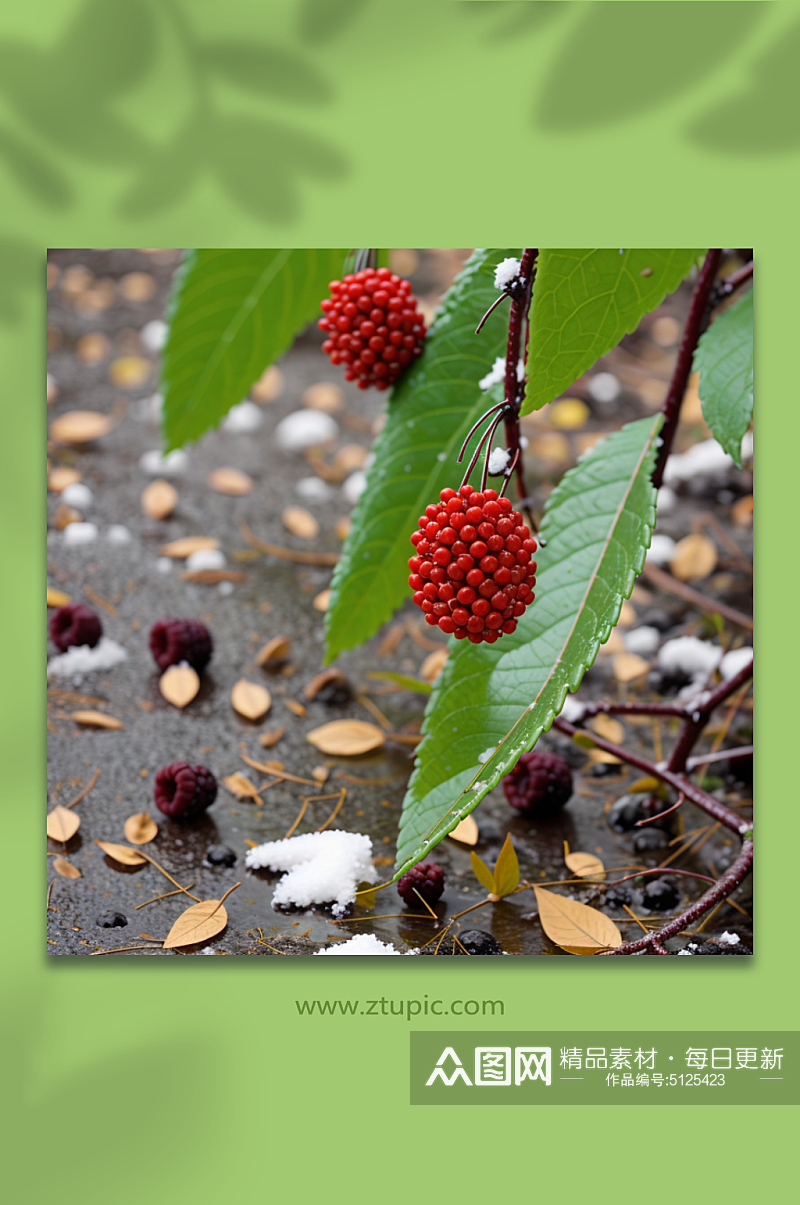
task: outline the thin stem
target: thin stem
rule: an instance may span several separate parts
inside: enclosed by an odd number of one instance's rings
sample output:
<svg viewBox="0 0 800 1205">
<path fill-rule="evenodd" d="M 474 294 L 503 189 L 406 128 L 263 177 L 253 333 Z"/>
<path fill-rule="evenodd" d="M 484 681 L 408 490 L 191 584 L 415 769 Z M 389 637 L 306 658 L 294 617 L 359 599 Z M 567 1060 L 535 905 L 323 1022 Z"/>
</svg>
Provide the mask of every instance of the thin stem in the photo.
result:
<svg viewBox="0 0 800 1205">
<path fill-rule="evenodd" d="M 461 463 L 467 447 L 472 436 L 475 432 L 491 414 L 506 407 L 506 401 L 498 403 L 487 410 L 481 416 L 474 424 L 468 433 L 462 445 L 457 459 L 457 463 Z"/>
<path fill-rule="evenodd" d="M 481 319 L 476 329 L 475 334 L 479 334 L 483 326 L 488 318 L 493 312 L 510 294 L 503 292 L 492 304 Z"/>
<path fill-rule="evenodd" d="M 730 295 L 739 287 L 753 277 L 753 262 L 752 260 L 730 275 L 719 282 L 718 290 L 720 295 L 721 300 Z"/>
<path fill-rule="evenodd" d="M 671 814 L 680 808 L 685 801 L 685 794 L 681 793 L 676 803 L 664 811 L 653 816 L 637 821 L 634 827 L 641 827 L 655 822 Z"/>
<path fill-rule="evenodd" d="M 521 342 L 529 311 L 536 268 L 538 250 L 525 248 L 522 256 L 519 277 L 519 288 L 512 297 L 506 355 L 505 378 L 505 400 L 511 409 L 505 414 L 506 447 L 515 461 L 518 495 L 520 499 L 527 499 L 522 452 L 520 442 L 519 414 L 525 394 L 525 381 L 518 380 L 518 367 L 521 356 Z M 528 514 L 533 529 L 535 530 L 532 515 Z"/>
<path fill-rule="evenodd" d="M 73 808 L 86 797 L 93 788 L 97 781 L 100 772 L 99 767 L 96 767 L 88 783 L 83 789 L 69 804 L 65 805 L 66 809 L 68 810 Z"/>
<path fill-rule="evenodd" d="M 488 433 L 488 440 L 485 451 L 484 462 L 481 478 L 480 489 L 482 491 L 486 488 L 488 473 L 494 435 L 500 422 L 502 421 L 502 411 L 492 423 Z"/>
<path fill-rule="evenodd" d="M 467 468 L 461 483 L 462 487 L 467 482 L 476 464 L 482 450 L 487 440 L 491 440 L 498 424 L 501 420 L 505 406 L 503 403 L 503 408 L 484 433 L 478 444 Z"/>
<path fill-rule="evenodd" d="M 656 587 L 683 599 L 698 607 L 702 611 L 709 614 L 716 613 L 731 623 L 752 632 L 754 627 L 752 618 L 722 602 L 710 598 L 688 585 L 654 564 L 646 562 L 643 571 L 643 577 Z"/>
<path fill-rule="evenodd" d="M 687 771 L 692 771 L 697 768 L 722 761 L 737 760 L 752 757 L 754 752 L 753 745 L 739 746 L 725 750 L 719 750 L 688 759 L 686 765 Z"/>
<path fill-rule="evenodd" d="M 672 378 L 663 407 L 664 422 L 660 435 L 662 441 L 652 482 L 657 489 L 662 485 L 665 466 L 672 447 L 679 420 L 681 405 L 692 369 L 693 357 L 699 339 L 708 323 L 710 297 L 721 258 L 721 249 L 712 249 L 707 252 L 704 263 L 694 287 L 689 310 Z"/>
</svg>

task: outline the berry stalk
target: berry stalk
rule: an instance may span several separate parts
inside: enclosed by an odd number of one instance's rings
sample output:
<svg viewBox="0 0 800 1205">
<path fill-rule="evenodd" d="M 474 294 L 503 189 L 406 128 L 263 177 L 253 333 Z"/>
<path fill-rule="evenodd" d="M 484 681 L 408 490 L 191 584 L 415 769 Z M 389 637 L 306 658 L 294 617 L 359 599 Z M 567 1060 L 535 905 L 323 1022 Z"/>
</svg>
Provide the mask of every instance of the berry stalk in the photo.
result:
<svg viewBox="0 0 800 1205">
<path fill-rule="evenodd" d="M 525 392 L 525 379 L 518 380 L 518 365 L 521 358 L 527 361 L 528 328 L 528 318 L 535 275 L 538 249 L 527 249 L 523 251 L 519 275 L 509 289 L 511 299 L 505 373 L 505 401 L 509 408 L 504 414 L 507 449 L 515 466 L 518 496 L 535 535 L 536 527 L 526 501 L 528 495 L 524 477 L 524 467 L 520 435 L 519 415 Z M 521 357 L 522 342 L 524 335 L 524 355 Z"/>
</svg>

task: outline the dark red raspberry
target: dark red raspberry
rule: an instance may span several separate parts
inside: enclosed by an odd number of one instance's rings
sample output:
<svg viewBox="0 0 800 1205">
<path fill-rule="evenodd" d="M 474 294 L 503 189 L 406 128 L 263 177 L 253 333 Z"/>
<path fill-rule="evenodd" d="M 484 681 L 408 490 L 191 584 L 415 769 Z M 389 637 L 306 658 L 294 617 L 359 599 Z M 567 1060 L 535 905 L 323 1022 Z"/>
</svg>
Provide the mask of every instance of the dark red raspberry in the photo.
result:
<svg viewBox="0 0 800 1205">
<path fill-rule="evenodd" d="M 373 269 L 369 268 L 330 283 L 331 297 L 320 302 L 324 315 L 317 325 L 329 334 L 322 346 L 334 364 L 345 364 L 345 379 L 357 382 L 358 388 L 365 389 L 372 385 L 381 390 L 388 388 L 412 361 L 421 354 L 426 334 L 426 327 L 409 282 L 393 274 L 387 268 Z"/>
<path fill-rule="evenodd" d="M 102 624 L 98 615 L 88 607 L 82 604 L 70 604 L 58 608 L 51 617 L 49 623 L 49 633 L 52 640 L 62 652 L 72 646 L 84 646 L 95 647 L 102 636 Z"/>
<path fill-rule="evenodd" d="M 163 671 L 171 666 L 186 662 L 200 674 L 210 660 L 213 650 L 213 642 L 209 631 L 202 622 L 191 619 L 168 619 L 157 621 L 152 627 L 149 638 L 149 646 L 158 667 Z"/>
<path fill-rule="evenodd" d="M 174 762 L 160 769 L 155 777 L 154 796 L 156 805 L 163 813 L 173 819 L 194 819 L 204 812 L 215 800 L 217 792 L 217 782 L 212 772 L 202 765 L 191 766 L 184 762 Z"/>
<path fill-rule="evenodd" d="M 511 502 L 491 488 L 478 492 L 466 484 L 458 492 L 449 488 L 442 491 L 439 502 L 428 506 L 411 538 L 416 554 L 408 560 L 414 602 L 425 612 L 427 624 L 474 643 L 495 643 L 502 634 L 514 633 L 519 618 L 534 598 L 536 563 L 532 558 L 537 546 L 521 515 L 513 510 Z"/>
<path fill-rule="evenodd" d="M 544 818 L 552 816 L 562 808 L 572 795 L 573 785 L 570 767 L 564 759 L 557 755 L 535 751 L 522 754 L 515 768 L 501 780 L 503 789 L 511 806 L 526 815 Z"/>
<path fill-rule="evenodd" d="M 444 889 L 444 873 L 441 867 L 435 863 L 422 863 L 417 865 L 400 878 L 397 884 L 398 894 L 408 906 L 420 906 L 419 895 L 429 904 L 435 903 L 442 896 Z"/>
</svg>

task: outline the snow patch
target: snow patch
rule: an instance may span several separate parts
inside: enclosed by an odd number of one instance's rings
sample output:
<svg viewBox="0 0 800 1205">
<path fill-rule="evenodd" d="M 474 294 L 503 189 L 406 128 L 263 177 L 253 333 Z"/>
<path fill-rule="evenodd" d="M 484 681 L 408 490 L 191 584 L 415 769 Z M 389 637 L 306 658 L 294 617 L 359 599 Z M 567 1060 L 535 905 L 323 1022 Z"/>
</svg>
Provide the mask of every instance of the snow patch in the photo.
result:
<svg viewBox="0 0 800 1205">
<path fill-rule="evenodd" d="M 78 522 L 69 524 L 64 530 L 63 536 L 65 544 L 74 546 L 92 543 L 97 537 L 98 533 L 98 529 L 96 525 L 90 522 Z"/>
<path fill-rule="evenodd" d="M 687 674 L 692 678 L 695 685 L 702 685 L 719 665 L 724 653 L 719 645 L 701 640 L 693 636 L 681 636 L 666 642 L 658 653 L 658 666 L 666 672 Z"/>
<path fill-rule="evenodd" d="M 612 403 L 619 395 L 621 390 L 619 381 L 614 374 L 607 372 L 600 372 L 592 377 L 588 385 L 590 396 L 599 403 Z"/>
<path fill-rule="evenodd" d="M 519 276 L 521 268 L 521 260 L 516 258 L 509 257 L 500 262 L 495 269 L 494 280 L 495 289 L 504 290 Z"/>
<path fill-rule="evenodd" d="M 506 362 L 504 357 L 499 357 L 495 359 L 492 370 L 479 381 L 479 386 L 482 391 L 487 391 L 495 385 L 503 383 L 505 376 L 505 370 Z M 520 381 L 524 379 L 525 373 L 525 368 L 524 359 L 519 359 L 517 369 L 517 377 Z"/>
<path fill-rule="evenodd" d="M 279 422 L 275 429 L 275 437 L 279 447 L 284 451 L 293 452 L 326 443 L 339 435 L 339 426 L 330 415 L 322 411 L 303 409 L 289 414 Z"/>
<path fill-rule="evenodd" d="M 295 490 L 298 495 L 305 500 L 312 503 L 317 502 L 321 503 L 330 500 L 334 492 L 331 486 L 321 478 L 316 476 L 310 476 L 299 479 L 295 484 Z"/>
<path fill-rule="evenodd" d="M 488 468 L 489 475 L 498 475 L 504 472 L 511 460 L 511 456 L 507 449 L 497 447 L 492 449 L 489 457 Z"/>
<path fill-rule="evenodd" d="M 357 503 L 367 484 L 367 478 L 365 473 L 361 470 L 356 470 L 347 478 L 342 487 L 342 491 L 347 502 L 352 506 Z"/>
<path fill-rule="evenodd" d="M 661 637 L 659 630 L 654 627 L 644 625 L 626 632 L 623 636 L 624 645 L 627 652 L 645 657 L 649 656 L 655 652 L 659 645 Z"/>
<path fill-rule="evenodd" d="M 139 466 L 142 472 L 151 476 L 170 476 L 179 475 L 186 471 L 189 459 L 186 452 L 181 449 L 176 449 L 164 456 L 157 448 L 146 452 L 140 457 Z"/>
<path fill-rule="evenodd" d="M 140 333 L 140 338 L 145 348 L 151 352 L 156 353 L 162 349 L 166 341 L 168 331 L 168 327 L 166 322 L 160 319 L 154 319 L 145 324 Z"/>
<path fill-rule="evenodd" d="M 193 552 L 186 560 L 186 571 L 193 572 L 208 570 L 216 570 L 224 568 L 226 561 L 224 554 L 219 549 L 203 549 Z"/>
<path fill-rule="evenodd" d="M 67 677 L 79 680 L 88 673 L 107 670 L 127 659 L 127 654 L 124 648 L 116 642 L 104 636 L 95 647 L 84 646 L 72 646 L 64 653 L 51 658 L 47 666 L 47 676 Z"/>
<path fill-rule="evenodd" d="M 249 433 L 259 428 L 262 422 L 262 410 L 257 404 L 249 400 L 245 400 L 231 408 L 222 423 L 222 427 L 225 431 L 233 433 Z"/>
<path fill-rule="evenodd" d="M 661 566 L 669 564 L 673 557 L 676 545 L 674 540 L 666 535 L 654 534 L 651 539 L 651 543 L 646 555 L 646 561 Z"/>
<path fill-rule="evenodd" d="M 116 524 L 110 526 L 106 532 L 106 539 L 111 543 L 120 545 L 129 543 L 133 540 L 131 534 L 127 526 Z"/>
<path fill-rule="evenodd" d="M 753 658 L 753 649 L 750 647 L 744 647 L 725 653 L 720 664 L 720 673 L 723 680 L 728 680 L 734 677 L 741 670 L 745 668 Z"/>
<path fill-rule="evenodd" d="M 358 934 L 347 941 L 337 943 L 329 947 L 315 951 L 315 955 L 374 955 L 401 956 L 401 952 L 397 950 L 392 946 L 381 942 L 372 934 Z"/>
<path fill-rule="evenodd" d="M 725 944 L 734 946 L 740 944 L 740 939 L 739 935 L 725 931 L 718 940 L 718 944 Z"/>
<path fill-rule="evenodd" d="M 327 830 L 262 844 L 250 850 L 246 856 L 246 866 L 251 869 L 263 868 L 287 872 L 278 884 L 273 897 L 273 905 L 293 905 L 304 907 L 315 904 L 332 903 L 334 912 L 340 914 L 354 901 L 359 882 L 375 883 L 379 877 L 372 861 L 372 841 L 367 835 L 339 830 Z"/>
<path fill-rule="evenodd" d="M 72 482 L 63 489 L 61 493 L 61 500 L 69 506 L 82 510 L 88 509 L 93 504 L 94 498 L 92 491 L 84 484 L 80 482 Z"/>
<path fill-rule="evenodd" d="M 667 461 L 664 476 L 665 483 L 669 485 L 678 482 L 687 481 L 699 476 L 707 476 L 725 471 L 733 465 L 733 461 L 714 438 L 693 445 L 687 452 L 680 455 L 671 455 Z"/>
<path fill-rule="evenodd" d="M 677 497 L 673 490 L 666 486 L 662 486 L 657 492 L 656 510 L 658 515 L 662 516 L 673 512 L 677 504 Z"/>
</svg>

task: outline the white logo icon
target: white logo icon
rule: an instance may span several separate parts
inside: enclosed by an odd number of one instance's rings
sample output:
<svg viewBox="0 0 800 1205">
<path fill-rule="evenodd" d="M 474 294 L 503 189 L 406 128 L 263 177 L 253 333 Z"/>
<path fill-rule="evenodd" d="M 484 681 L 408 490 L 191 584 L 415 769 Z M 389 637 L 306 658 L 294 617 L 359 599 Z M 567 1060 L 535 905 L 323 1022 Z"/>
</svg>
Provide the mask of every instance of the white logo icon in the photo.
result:
<svg viewBox="0 0 800 1205">
<path fill-rule="evenodd" d="M 459 1078 L 468 1086 L 486 1087 L 491 1086 L 510 1086 L 512 1082 L 512 1062 L 514 1073 L 514 1085 L 519 1086 L 525 1082 L 539 1080 L 547 1086 L 551 1085 L 551 1047 L 514 1047 L 513 1056 L 511 1047 L 475 1047 L 474 1085 L 470 1080 L 460 1059 L 452 1047 L 445 1048 L 425 1086 L 430 1086 L 439 1078 L 445 1086 L 452 1086 Z M 447 1074 L 445 1065 L 448 1059 L 452 1061 L 451 1075 Z"/>
</svg>

